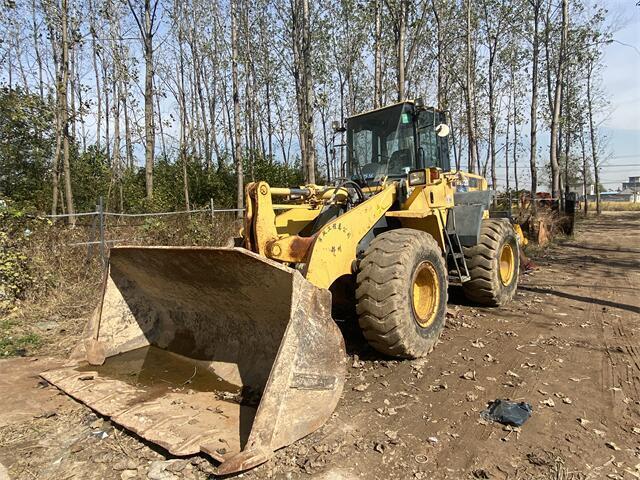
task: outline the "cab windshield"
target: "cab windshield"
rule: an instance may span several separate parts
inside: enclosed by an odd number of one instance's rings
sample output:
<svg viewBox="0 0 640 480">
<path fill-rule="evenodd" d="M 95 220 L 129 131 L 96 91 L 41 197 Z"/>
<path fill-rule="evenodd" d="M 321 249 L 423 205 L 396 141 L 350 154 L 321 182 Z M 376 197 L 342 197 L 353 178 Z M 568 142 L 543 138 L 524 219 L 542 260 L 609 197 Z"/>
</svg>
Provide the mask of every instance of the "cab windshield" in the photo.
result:
<svg viewBox="0 0 640 480">
<path fill-rule="evenodd" d="M 400 104 L 394 106 L 351 118 L 347 120 L 348 165 L 348 172 L 351 179 L 366 185 L 379 184 L 386 176 L 403 176 L 416 167 L 415 129 L 413 115 L 413 106 L 409 104 Z"/>
</svg>

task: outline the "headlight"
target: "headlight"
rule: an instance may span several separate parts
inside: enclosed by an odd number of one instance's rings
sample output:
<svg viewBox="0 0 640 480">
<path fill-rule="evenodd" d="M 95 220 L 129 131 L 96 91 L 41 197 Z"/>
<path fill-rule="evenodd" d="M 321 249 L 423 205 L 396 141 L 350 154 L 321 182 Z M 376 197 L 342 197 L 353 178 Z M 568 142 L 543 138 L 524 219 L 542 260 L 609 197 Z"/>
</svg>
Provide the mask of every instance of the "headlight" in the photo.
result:
<svg viewBox="0 0 640 480">
<path fill-rule="evenodd" d="M 414 186 L 426 184 L 426 170 L 417 170 L 413 171 L 409 171 L 408 180 L 409 186 Z"/>
</svg>

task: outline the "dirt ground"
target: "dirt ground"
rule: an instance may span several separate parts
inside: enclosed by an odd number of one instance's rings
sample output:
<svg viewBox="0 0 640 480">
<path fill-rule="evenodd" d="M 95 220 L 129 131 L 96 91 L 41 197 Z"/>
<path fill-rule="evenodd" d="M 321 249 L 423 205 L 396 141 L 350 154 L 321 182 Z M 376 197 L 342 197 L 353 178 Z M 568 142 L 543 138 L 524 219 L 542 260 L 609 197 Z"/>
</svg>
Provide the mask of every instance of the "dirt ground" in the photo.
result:
<svg viewBox="0 0 640 480">
<path fill-rule="evenodd" d="M 468 306 L 452 288 L 447 326 L 435 351 L 422 361 L 398 361 L 381 358 L 347 327 L 349 370 L 343 397 L 331 420 L 311 436 L 277 452 L 275 459 L 238 477 L 250 479 L 281 478 L 339 479 L 366 478 L 395 479 L 639 479 L 640 471 L 640 212 L 615 212 L 579 223 L 575 237 L 555 244 L 535 259 L 538 269 L 524 276 L 515 302 L 503 308 L 487 309 Z M 17 358 L 0 361 L 0 461 L 12 479 L 203 479 L 212 471 L 207 458 L 177 459 L 125 432 L 39 380 L 38 372 L 61 365 L 61 358 Z M 479 414 L 496 397 L 529 402 L 534 414 L 518 431 L 484 421 Z"/>
</svg>

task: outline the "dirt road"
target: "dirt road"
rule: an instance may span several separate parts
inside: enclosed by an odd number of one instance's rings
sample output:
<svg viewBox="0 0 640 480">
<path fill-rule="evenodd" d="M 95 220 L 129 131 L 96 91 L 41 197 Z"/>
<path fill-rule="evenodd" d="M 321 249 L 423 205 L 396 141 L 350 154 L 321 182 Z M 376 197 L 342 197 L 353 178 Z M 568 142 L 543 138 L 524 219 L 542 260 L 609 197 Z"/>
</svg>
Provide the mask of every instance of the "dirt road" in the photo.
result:
<svg viewBox="0 0 640 480">
<path fill-rule="evenodd" d="M 414 362 L 382 359 L 346 326 L 350 370 L 343 398 L 332 419 L 323 428 L 299 442 L 278 452 L 275 459 L 241 476 L 250 479 L 279 478 L 348 479 L 355 478 L 408 479 L 509 479 L 550 478 L 640 479 L 640 213 L 612 213 L 580 223 L 575 237 L 552 247 L 535 261 L 539 268 L 522 278 L 516 303 L 500 309 L 484 309 L 465 305 L 452 290 L 449 320 L 439 345 L 428 358 Z M 209 467 L 204 459 L 175 460 L 93 415 L 90 410 L 59 394 L 55 388 L 39 385 L 36 374 L 59 360 L 20 358 L 0 362 L 0 461 L 14 478 L 148 478 L 155 479 L 206 478 Z M 510 431 L 480 419 L 487 402 L 500 397 L 531 403 L 534 413 L 519 431 Z"/>
</svg>

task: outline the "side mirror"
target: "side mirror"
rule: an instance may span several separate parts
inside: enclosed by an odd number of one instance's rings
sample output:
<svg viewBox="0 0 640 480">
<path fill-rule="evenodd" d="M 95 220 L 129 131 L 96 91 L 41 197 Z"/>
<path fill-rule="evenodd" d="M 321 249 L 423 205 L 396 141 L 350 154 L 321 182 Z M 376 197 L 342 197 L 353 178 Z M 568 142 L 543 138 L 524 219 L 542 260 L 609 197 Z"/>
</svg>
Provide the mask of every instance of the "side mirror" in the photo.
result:
<svg viewBox="0 0 640 480">
<path fill-rule="evenodd" d="M 445 137 L 449 135 L 450 133 L 450 128 L 447 124 L 441 123 L 435 127 L 435 131 L 438 137 Z"/>
<path fill-rule="evenodd" d="M 333 122 L 332 120 L 331 126 L 332 130 L 336 133 L 343 132 L 346 130 L 341 124 L 338 120 L 334 120 Z"/>
</svg>

